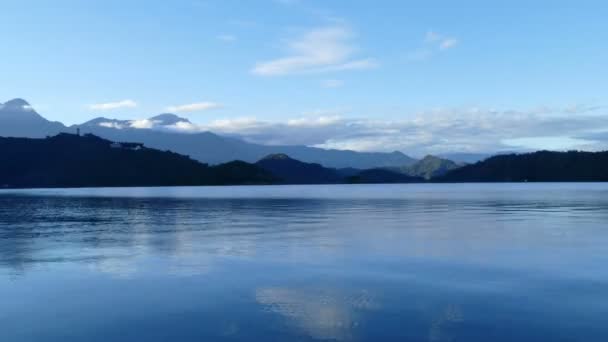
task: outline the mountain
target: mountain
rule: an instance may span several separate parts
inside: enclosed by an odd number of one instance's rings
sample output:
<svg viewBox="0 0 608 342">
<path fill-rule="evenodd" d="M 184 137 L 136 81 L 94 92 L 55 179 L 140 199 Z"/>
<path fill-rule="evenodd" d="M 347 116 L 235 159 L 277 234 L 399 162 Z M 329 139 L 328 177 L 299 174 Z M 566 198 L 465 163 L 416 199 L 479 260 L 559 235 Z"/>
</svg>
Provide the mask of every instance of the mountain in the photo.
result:
<svg viewBox="0 0 608 342">
<path fill-rule="evenodd" d="M 462 166 L 462 164 L 458 164 L 450 160 L 440 158 L 435 156 L 428 155 L 412 165 L 404 167 L 399 169 L 401 172 L 410 176 L 421 177 L 428 180 L 436 177 L 441 176 L 452 170 L 456 169 Z"/>
<path fill-rule="evenodd" d="M 448 172 L 445 176 L 437 178 L 436 181 L 447 182 L 539 182 L 608 181 L 608 152 L 580 152 L 576 151 L 564 152 L 555 152 L 542 151 L 534 153 L 498 155 L 477 163 L 473 164 Z"/>
<path fill-rule="evenodd" d="M 189 156 L 202 162 L 213 164 L 223 163 L 233 160 L 241 160 L 253 163 L 270 154 L 285 154 L 304 162 L 321 164 L 326 167 L 335 168 L 351 168 L 363 169 L 379 167 L 393 167 L 413 164 L 416 160 L 398 151 L 389 153 L 373 152 L 359 152 L 344 150 L 332 150 L 303 146 L 273 146 L 250 143 L 237 138 L 221 136 L 211 132 L 189 133 L 178 132 L 168 127 L 180 123 L 190 123 L 187 119 L 181 118 L 171 114 L 163 114 L 147 120 L 156 122 L 161 126 L 156 129 L 148 129 L 134 128 L 131 121 L 98 118 L 77 126 L 72 127 L 73 130 L 80 128 L 82 132 L 91 133 L 113 141 L 138 141 L 157 149 L 174 151 Z"/>
<path fill-rule="evenodd" d="M 42 138 L 64 132 L 75 132 L 78 128 L 83 133 L 90 133 L 112 141 L 137 141 L 156 149 L 172 151 L 189 156 L 203 163 L 216 164 L 237 160 L 253 163 L 267 155 L 277 153 L 283 153 L 305 162 L 321 164 L 326 167 L 339 168 L 353 168 L 364 169 L 378 167 L 393 167 L 413 164 L 416 160 L 400 152 L 384 153 L 350 151 L 346 150 L 332 150 L 303 146 L 272 146 L 250 143 L 238 138 L 222 136 L 209 132 L 188 133 L 176 131 L 176 128 L 183 128 L 193 124 L 187 119 L 168 113 L 158 115 L 145 120 L 119 120 L 100 117 L 69 128 L 58 122 L 51 122 L 36 113 L 25 100 L 15 99 L 0 105 L 0 136 L 13 137 Z"/>
<path fill-rule="evenodd" d="M 284 183 L 291 184 L 321 184 L 344 183 L 403 183 L 422 182 L 424 179 L 417 177 L 411 177 L 400 173 L 385 169 L 378 168 L 363 170 L 349 168 L 343 169 L 325 168 L 319 164 L 311 163 L 307 163 L 293 159 L 284 154 L 272 154 L 257 162 L 256 165 L 265 170 L 271 173 L 278 178 Z"/>
<path fill-rule="evenodd" d="M 22 137 L 41 138 L 51 135 L 55 135 L 61 132 L 65 132 L 67 128 L 62 124 L 58 122 L 52 122 L 47 120 L 41 116 L 31 107 L 29 103 L 21 99 L 14 99 L 0 105 L 0 136 L 7 137 Z"/>
<path fill-rule="evenodd" d="M 148 119 L 155 122 L 163 126 L 170 126 L 175 125 L 181 123 L 191 124 L 191 123 L 188 119 L 180 117 L 174 114 L 168 113 L 164 113 L 166 114 L 161 114 Z"/>
<path fill-rule="evenodd" d="M 254 165 L 238 161 L 211 167 L 189 158 L 172 152 L 165 152 L 144 147 L 140 144 L 134 143 L 117 144 L 93 135 L 81 136 L 63 133 L 53 137 L 42 139 L 20 138 L 0 138 L 0 166 L 0 187 L 87 187 L 110 186 L 165 186 L 190 185 L 259 184 L 271 183 L 275 180 L 273 176 Z"/>
<path fill-rule="evenodd" d="M 291 158 L 284 154 L 271 154 L 258 161 L 255 165 L 271 173 L 285 183 L 294 184 L 320 184 L 339 183 L 343 181 L 343 177 L 334 169 L 327 168 L 315 163 L 305 163 Z"/>
<path fill-rule="evenodd" d="M 436 156 L 443 159 L 450 160 L 460 164 L 472 164 L 477 162 L 482 161 L 490 157 L 495 154 L 485 153 L 446 153 L 444 154 L 440 154 Z"/>
</svg>

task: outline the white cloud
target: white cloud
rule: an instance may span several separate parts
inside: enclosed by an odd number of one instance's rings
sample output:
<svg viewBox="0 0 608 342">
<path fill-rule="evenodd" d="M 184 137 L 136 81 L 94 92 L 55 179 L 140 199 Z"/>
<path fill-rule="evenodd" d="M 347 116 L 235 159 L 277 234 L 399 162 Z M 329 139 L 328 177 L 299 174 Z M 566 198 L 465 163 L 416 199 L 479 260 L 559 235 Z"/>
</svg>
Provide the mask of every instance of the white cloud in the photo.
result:
<svg viewBox="0 0 608 342">
<path fill-rule="evenodd" d="M 319 127 L 332 125 L 342 121 L 341 117 L 337 115 L 333 116 L 329 116 L 311 117 L 305 117 L 301 118 L 291 119 L 287 121 L 287 125 L 293 127 Z"/>
<path fill-rule="evenodd" d="M 321 83 L 322 87 L 327 88 L 336 88 L 341 87 L 344 85 L 344 81 L 335 79 L 330 79 L 326 80 L 323 80 Z"/>
<path fill-rule="evenodd" d="M 167 129 L 172 130 L 183 132 L 199 132 L 200 130 L 199 126 L 196 125 L 190 122 L 187 122 L 181 121 L 172 125 L 166 126 Z"/>
<path fill-rule="evenodd" d="M 442 35 L 439 34 L 439 33 L 432 31 L 428 31 L 425 36 L 425 41 L 430 43 L 439 41 L 442 39 Z"/>
<path fill-rule="evenodd" d="M 538 136 L 536 137 L 527 137 L 510 139 L 506 139 L 502 142 L 508 146 L 512 146 L 518 148 L 531 149 L 538 150 L 543 149 L 556 150 L 579 149 L 584 149 L 588 146 L 598 143 L 597 141 L 583 139 L 564 136 Z"/>
<path fill-rule="evenodd" d="M 214 102 L 198 102 L 200 103 L 195 103 L 182 105 L 172 106 L 166 108 L 167 111 L 175 113 L 183 112 L 187 112 L 202 111 L 220 108 L 222 107 L 222 105 Z"/>
<path fill-rule="evenodd" d="M 449 38 L 444 40 L 439 44 L 439 48 L 442 50 L 445 50 L 450 49 L 458 45 L 459 41 L 457 39 L 451 38 Z"/>
<path fill-rule="evenodd" d="M 289 42 L 287 46 L 289 54 L 285 57 L 258 63 L 252 70 L 253 74 L 264 76 L 274 76 L 303 73 L 366 69 L 377 67 L 377 62 L 370 58 L 354 59 L 353 56 L 357 50 L 353 43 L 354 35 L 350 29 L 344 26 L 332 26 L 316 29 L 308 32 L 302 36 Z"/>
<path fill-rule="evenodd" d="M 400 120 L 375 120 L 354 118 L 344 110 L 318 111 L 279 121 L 269 121 L 248 117 L 224 119 L 217 119 L 202 125 L 182 121 L 169 126 L 150 120 L 137 120 L 120 123 L 120 128 L 155 129 L 191 133 L 210 131 L 220 134 L 237 137 L 251 142 L 270 145 L 302 145 L 362 151 L 391 151 L 398 150 L 416 156 L 453 152 L 482 153 L 504 151 L 547 149 L 576 149 L 595 150 L 608 149 L 608 114 L 603 107 L 578 105 L 561 108 L 541 107 L 524 110 L 503 110 L 476 108 L 434 109 L 411 113 L 404 113 Z"/>
<path fill-rule="evenodd" d="M 137 107 L 137 103 L 135 101 L 131 100 L 123 100 L 121 101 L 105 103 L 92 104 L 88 106 L 92 110 L 111 110 L 123 108 L 133 108 Z"/>
<path fill-rule="evenodd" d="M 428 31 L 424 37 L 422 46 L 410 52 L 406 56 L 407 61 L 424 61 L 434 56 L 437 52 L 444 51 L 451 49 L 456 47 L 460 42 L 457 38 L 449 36 L 439 33 L 435 31 Z"/>
<path fill-rule="evenodd" d="M 234 35 L 230 34 L 221 34 L 216 36 L 217 39 L 224 42 L 229 43 L 235 42 L 237 39 L 238 38 Z"/>
<path fill-rule="evenodd" d="M 109 121 L 105 121 L 107 122 L 100 122 L 98 125 L 102 127 L 108 128 L 121 129 L 125 128 L 125 125 L 122 124 L 117 122 Z"/>
<path fill-rule="evenodd" d="M 454 47 L 459 44 L 459 40 L 453 37 L 447 36 L 434 31 L 428 31 L 425 35 L 424 41 L 428 44 L 436 47 L 442 50 L 446 50 Z"/>
<path fill-rule="evenodd" d="M 608 139 L 608 116 L 588 111 L 590 107 L 581 106 L 576 115 L 572 115 L 572 108 L 516 110 L 497 110 L 476 108 L 454 109 L 440 109 L 424 111 L 407 115 L 407 119 L 395 120 L 365 120 L 345 117 L 341 114 L 308 116 L 277 122 L 266 121 L 248 118 L 217 120 L 207 125 L 198 126 L 199 130 L 210 130 L 218 133 L 242 137 L 247 141 L 264 144 L 297 144 L 330 148 L 364 151 L 390 151 L 399 150 L 416 155 L 432 154 L 450 152 L 492 152 L 504 150 L 520 150 L 544 148 L 565 149 L 583 146 L 587 149 L 600 149 L 606 146 Z M 542 139 L 532 139 L 528 137 L 553 137 Z"/>
<path fill-rule="evenodd" d="M 140 120 L 134 120 L 130 122 L 130 126 L 134 128 L 141 129 L 149 129 L 154 128 L 156 123 L 154 121 L 147 119 L 142 119 Z"/>
</svg>

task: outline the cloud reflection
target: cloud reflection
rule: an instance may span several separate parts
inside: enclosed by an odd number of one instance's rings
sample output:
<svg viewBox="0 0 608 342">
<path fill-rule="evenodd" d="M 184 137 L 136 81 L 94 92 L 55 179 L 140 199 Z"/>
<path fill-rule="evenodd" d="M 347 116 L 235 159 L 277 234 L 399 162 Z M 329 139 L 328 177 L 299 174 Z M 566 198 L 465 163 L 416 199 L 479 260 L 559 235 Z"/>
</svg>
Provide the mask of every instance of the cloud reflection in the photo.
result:
<svg viewBox="0 0 608 342">
<path fill-rule="evenodd" d="M 352 339 L 356 328 L 360 325 L 361 317 L 361 312 L 376 309 L 378 306 L 371 295 L 366 291 L 360 291 L 348 296 L 336 291 L 326 290 L 317 291 L 279 287 L 258 288 L 255 294 L 257 302 L 264 306 L 265 310 L 284 316 L 306 333 L 316 339 L 348 340 Z"/>
</svg>

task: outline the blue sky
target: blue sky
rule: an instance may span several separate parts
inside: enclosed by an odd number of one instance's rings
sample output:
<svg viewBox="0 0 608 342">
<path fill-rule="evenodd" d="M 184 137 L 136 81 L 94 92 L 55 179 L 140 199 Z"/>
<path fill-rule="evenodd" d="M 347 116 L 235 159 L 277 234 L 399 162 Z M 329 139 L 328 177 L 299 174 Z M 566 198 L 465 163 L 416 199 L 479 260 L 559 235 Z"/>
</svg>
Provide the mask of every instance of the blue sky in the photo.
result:
<svg viewBox="0 0 608 342">
<path fill-rule="evenodd" d="M 362 1 L 269 0 L 99 1 L 52 1 L 4 0 L 0 14 L 0 39 L 2 43 L 0 101 L 18 97 L 27 99 L 43 116 L 69 124 L 79 123 L 97 116 L 125 119 L 141 119 L 170 110 L 188 118 L 200 129 L 211 129 L 263 143 L 292 143 L 364 150 L 412 150 L 414 154 L 448 151 L 476 151 L 521 148 L 604 148 L 603 137 L 608 76 L 608 22 L 608 3 L 601 1 L 511 1 L 498 3 L 487 1 Z"/>
</svg>

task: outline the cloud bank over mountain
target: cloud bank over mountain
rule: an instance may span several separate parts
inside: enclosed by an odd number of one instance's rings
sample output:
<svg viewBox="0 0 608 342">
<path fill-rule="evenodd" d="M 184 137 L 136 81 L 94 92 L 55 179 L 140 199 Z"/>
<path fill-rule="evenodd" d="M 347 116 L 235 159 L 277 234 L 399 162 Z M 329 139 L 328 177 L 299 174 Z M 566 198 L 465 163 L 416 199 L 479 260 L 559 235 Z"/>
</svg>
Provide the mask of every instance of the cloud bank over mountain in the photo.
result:
<svg viewBox="0 0 608 342">
<path fill-rule="evenodd" d="M 402 119 L 384 120 L 359 119 L 345 111 L 319 111 L 312 114 L 276 121 L 264 120 L 253 117 L 241 117 L 211 120 L 205 123 L 196 123 L 175 114 L 167 113 L 143 119 L 121 120 L 99 117 L 79 126 L 121 130 L 145 130 L 189 134 L 212 132 L 262 145 L 299 145 L 342 150 L 390 152 L 399 151 L 420 157 L 429 154 L 443 154 L 455 152 L 478 153 L 494 153 L 503 151 L 554 150 L 578 149 L 594 151 L 608 149 L 608 114 L 603 106 L 577 105 L 563 108 L 542 107 L 524 110 L 500 110 L 477 108 L 453 109 L 436 109 L 405 115 Z M 41 137 L 61 131 L 66 127 L 57 122 L 50 122 L 40 116 L 30 104 L 17 98 L 0 105 L 0 119 L 7 121 L 0 130 L 3 136 L 15 135 Z M 36 127 L 36 132 L 27 135 L 26 127 Z"/>
<path fill-rule="evenodd" d="M 607 147 L 608 117 L 604 108 L 591 106 L 574 106 L 566 108 L 539 108 L 527 110 L 496 110 L 476 108 L 460 109 L 439 109 L 420 112 L 403 119 L 382 120 L 357 119 L 341 114 L 313 115 L 277 121 L 269 121 L 248 117 L 213 120 L 204 124 L 195 124 L 183 118 L 169 123 L 152 119 L 136 120 L 119 123 L 112 121 L 98 123 L 109 127 L 153 129 L 187 133 L 210 131 L 220 134 L 238 137 L 250 142 L 268 145 L 301 145 L 361 151 L 402 151 L 416 155 L 435 154 L 453 152 L 491 152 L 538 149 L 574 149 L 599 150 Z"/>
</svg>

